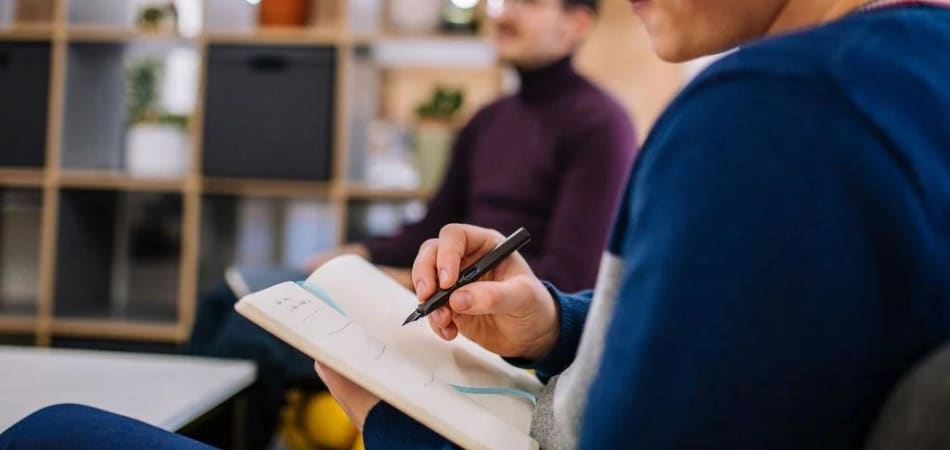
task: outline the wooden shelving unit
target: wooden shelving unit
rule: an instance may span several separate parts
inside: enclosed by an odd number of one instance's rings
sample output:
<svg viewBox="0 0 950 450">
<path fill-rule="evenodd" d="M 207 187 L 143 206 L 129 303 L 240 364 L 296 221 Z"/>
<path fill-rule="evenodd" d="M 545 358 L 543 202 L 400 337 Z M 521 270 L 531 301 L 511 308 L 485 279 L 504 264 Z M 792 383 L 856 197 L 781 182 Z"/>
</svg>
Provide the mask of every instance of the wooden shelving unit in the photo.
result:
<svg viewBox="0 0 950 450">
<path fill-rule="evenodd" d="M 0 194 L 7 190 L 25 191 L 36 200 L 24 213 L 18 204 L 5 205 L 0 195 L 0 232 L 8 215 L 22 227 L 35 223 L 35 249 L 25 258 L 0 252 L 0 257 L 36 262 L 29 268 L 31 305 L 4 307 L 8 288 L 0 282 L 0 338 L 31 336 L 38 345 L 55 345 L 56 338 L 67 338 L 179 343 L 188 339 L 198 293 L 208 279 L 221 276 L 221 266 L 247 248 L 241 232 L 252 233 L 260 223 L 284 225 L 271 244 L 280 248 L 280 239 L 300 232 L 285 223 L 303 217 L 332 238 L 326 247 L 343 243 L 351 226 L 350 205 L 417 203 L 430 197 L 431 190 L 378 188 L 354 177 L 366 130 L 358 128 L 394 108 L 380 91 L 391 88 L 391 69 L 411 73 L 432 72 L 437 64 L 409 64 L 395 69 L 375 64 L 365 50 L 385 43 L 444 45 L 485 41 L 483 36 L 397 35 L 382 26 L 376 31 L 349 30 L 350 0 L 312 0 L 318 18 L 304 28 L 221 27 L 210 16 L 210 0 L 204 0 L 202 29 L 186 38 L 174 32 L 145 32 L 113 18 L 100 23 L 76 12 L 84 0 L 48 0 L 53 14 L 48 22 L 0 23 L 0 44 L 48 45 L 48 93 L 41 101 L 46 111 L 44 147 L 35 149 L 44 163 L 34 166 L 5 165 L 0 146 Z M 313 179 L 208 175 L 203 164 L 209 82 L 210 49 L 226 47 L 268 50 L 322 48 L 334 50 L 329 179 Z M 188 128 L 190 169 L 182 177 L 143 178 L 130 175 L 122 161 L 123 93 L 95 91 L 123 78 L 123 66 L 138 47 L 193 48 L 199 60 L 194 108 Z M 498 76 L 481 91 L 498 93 L 501 75 L 497 67 L 449 68 L 443 72 L 450 82 L 459 73 L 469 71 L 482 79 Z M 98 294 L 75 299 L 71 292 L 88 289 Z M 142 292 L 159 292 L 149 300 L 141 300 Z M 156 278 L 156 285 L 144 287 L 140 283 Z M 124 0 L 116 0 L 116 8 L 127 7 Z M 238 220 L 250 220 L 250 225 L 235 225 Z M 0 271 L 9 270 L 0 258 Z M 0 233 L 0 251 L 6 245 Z"/>
<path fill-rule="evenodd" d="M 37 324 L 35 314 L 17 314 L 13 313 L 0 316 L 0 329 L 3 329 L 6 333 L 25 334 L 33 334 L 37 328 Z"/>
<path fill-rule="evenodd" d="M 22 169 L 0 168 L 0 186 L 13 187 L 42 187 L 44 180 L 44 171 L 41 169 L 26 168 Z"/>
<path fill-rule="evenodd" d="M 57 184 L 63 188 L 147 192 L 184 192 L 186 179 L 163 179 L 134 177 L 123 172 L 114 171 L 74 170 L 59 170 L 57 177 Z"/>
<path fill-rule="evenodd" d="M 175 42 L 186 43 L 195 42 L 197 38 L 190 38 L 171 32 L 144 32 L 132 27 L 122 27 L 106 25 L 70 25 L 66 31 L 69 42 L 84 43 L 137 42 Z"/>
<path fill-rule="evenodd" d="M 103 318 L 101 319 L 54 319 L 52 326 L 52 333 L 57 336 L 87 338 L 101 338 L 105 339 L 176 343 L 188 338 L 182 334 L 181 327 L 174 323 L 157 323 L 117 318 Z"/>
<path fill-rule="evenodd" d="M 207 193 L 224 194 L 249 195 L 267 197 L 300 197 L 318 199 L 330 199 L 334 184 L 330 182 L 272 180 L 203 177 L 202 191 Z"/>
<path fill-rule="evenodd" d="M 50 24 L 44 24 L 29 23 L 25 24 L 20 24 L 7 28 L 0 28 L 0 40 L 5 41 L 27 41 L 48 40 L 52 38 L 55 27 Z"/>
<path fill-rule="evenodd" d="M 342 31 L 334 30 L 287 28 L 266 28 L 249 31 L 211 31 L 204 34 L 204 39 L 210 44 L 230 44 L 267 45 L 336 45 L 346 41 Z"/>
<path fill-rule="evenodd" d="M 349 199 L 357 200 L 380 201 L 404 201 L 423 200 L 427 199 L 432 195 L 431 191 L 423 189 L 387 189 L 355 184 L 349 184 L 347 188 L 346 194 Z"/>
</svg>

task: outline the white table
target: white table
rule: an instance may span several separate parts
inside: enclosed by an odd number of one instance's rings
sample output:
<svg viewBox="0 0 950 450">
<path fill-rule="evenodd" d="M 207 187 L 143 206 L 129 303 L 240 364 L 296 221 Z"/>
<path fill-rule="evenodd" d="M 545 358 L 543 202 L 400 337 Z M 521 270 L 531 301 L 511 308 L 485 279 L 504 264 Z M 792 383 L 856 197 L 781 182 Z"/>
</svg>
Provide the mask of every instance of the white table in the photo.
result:
<svg viewBox="0 0 950 450">
<path fill-rule="evenodd" d="M 176 431 L 234 396 L 253 383 L 256 377 L 256 368 L 252 362 L 165 355 L 0 346 L 0 431 L 7 429 L 20 419 L 45 406 L 60 403 L 76 403 L 88 405 L 131 417 L 170 431 Z"/>
</svg>

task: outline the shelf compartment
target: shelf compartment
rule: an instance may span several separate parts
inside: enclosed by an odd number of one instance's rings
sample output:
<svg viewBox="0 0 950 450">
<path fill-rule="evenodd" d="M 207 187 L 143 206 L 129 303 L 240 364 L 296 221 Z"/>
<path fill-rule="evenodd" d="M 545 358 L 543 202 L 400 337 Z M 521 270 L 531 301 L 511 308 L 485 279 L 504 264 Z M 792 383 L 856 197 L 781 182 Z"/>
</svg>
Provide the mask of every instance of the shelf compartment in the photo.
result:
<svg viewBox="0 0 950 450">
<path fill-rule="evenodd" d="M 332 205 L 326 201 L 299 199 L 285 199 L 249 196 L 221 195 L 208 194 L 203 197 L 200 239 L 200 268 L 199 283 L 201 291 L 205 291 L 220 283 L 227 268 L 233 265 L 249 268 L 264 267 L 283 267 L 299 269 L 311 255 L 335 247 L 338 241 L 337 217 Z"/>
<path fill-rule="evenodd" d="M 147 41 L 124 43 L 71 43 L 68 50 L 67 76 L 61 164 L 65 169 L 124 171 L 128 164 L 125 151 L 130 119 L 126 111 L 128 90 L 126 79 L 128 67 L 141 61 L 155 61 L 162 66 L 157 84 L 158 96 L 157 102 L 165 112 L 191 116 L 197 96 L 198 60 L 196 49 L 186 43 L 174 42 Z M 184 128 L 180 140 L 180 152 L 190 151 L 190 137 Z"/>
<path fill-rule="evenodd" d="M 144 321 L 173 323 L 177 321 L 178 289 L 180 274 L 182 195 L 136 192 L 123 192 L 92 190 L 64 190 L 60 193 L 59 218 L 56 255 L 54 315 L 59 318 L 98 319 L 134 319 Z"/>
<path fill-rule="evenodd" d="M 332 166 L 335 64 L 336 52 L 334 48 L 279 46 L 275 47 L 211 45 L 208 54 L 202 161 L 202 174 L 213 177 L 279 179 L 326 181 L 330 179 Z"/>
<path fill-rule="evenodd" d="M 3 100 L 0 104 L 0 140 L 3 144 L 0 148 L 0 167 L 44 167 L 46 159 L 47 123 L 51 48 L 49 43 L 20 42 L 12 43 L 0 42 L 0 96 Z"/>
<path fill-rule="evenodd" d="M 0 316 L 20 316 L 27 317 L 36 315 L 39 281 L 39 255 L 42 208 L 42 192 L 36 189 L 0 188 Z"/>
<path fill-rule="evenodd" d="M 259 2 L 251 2 L 244 0 L 207 0 L 206 7 L 205 28 L 214 34 L 223 33 L 227 34 L 242 33 L 249 35 L 266 35 L 274 32 L 281 33 L 293 33 L 289 30 L 298 30 L 301 34 L 320 33 L 326 31 L 340 28 L 342 15 L 341 10 L 342 5 L 346 0 L 307 0 L 307 9 L 303 25 L 265 26 L 259 25 L 260 7 Z"/>
<path fill-rule="evenodd" d="M 93 30 L 124 29 L 136 37 L 152 34 L 159 35 L 177 35 L 189 37 L 196 37 L 201 33 L 202 11 L 202 0 L 175 0 L 165 3 L 173 3 L 176 9 L 177 19 L 173 21 L 166 21 L 158 25 L 158 30 L 151 30 L 139 27 L 137 22 L 142 8 L 160 3 L 150 0 L 73 0 L 69 2 L 68 23 L 71 28 Z"/>
<path fill-rule="evenodd" d="M 496 99 L 500 90 L 501 74 L 497 68 L 473 68 L 407 66 L 403 67 L 381 67 L 381 115 L 385 119 L 404 124 L 411 124 L 416 121 L 415 114 L 416 106 L 429 97 L 434 89 L 440 86 L 463 89 L 465 97 L 464 105 L 459 115 L 462 120 L 474 114 L 478 109 Z"/>
<path fill-rule="evenodd" d="M 403 225 L 420 220 L 425 214 L 425 203 L 421 201 L 396 201 L 392 200 L 382 201 L 352 200 L 348 203 L 346 227 L 346 242 L 357 242 L 376 237 L 389 235 L 398 231 Z"/>
</svg>

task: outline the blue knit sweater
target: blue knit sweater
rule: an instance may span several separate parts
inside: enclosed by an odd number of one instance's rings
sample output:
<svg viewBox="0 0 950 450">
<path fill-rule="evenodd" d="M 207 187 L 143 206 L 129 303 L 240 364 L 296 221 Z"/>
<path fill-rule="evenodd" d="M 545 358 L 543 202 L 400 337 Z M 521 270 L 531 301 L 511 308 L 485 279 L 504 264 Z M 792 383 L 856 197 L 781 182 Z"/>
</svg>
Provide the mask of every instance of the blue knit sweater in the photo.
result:
<svg viewBox="0 0 950 450">
<path fill-rule="evenodd" d="M 762 41 L 737 51 L 699 76 L 671 105 L 654 128 L 635 167 L 620 208 L 609 250 L 623 258 L 624 268 L 600 367 L 587 398 L 579 444 L 583 448 L 688 449 L 860 449 L 887 394 L 910 366 L 950 337 L 950 10 L 919 6 L 860 13 L 818 28 Z M 386 405 L 378 405 L 367 418 L 365 436 L 368 448 L 441 447 L 448 443 Z M 560 341 L 541 369 L 554 374 L 573 361 L 590 295 L 559 295 L 562 316 Z"/>
</svg>

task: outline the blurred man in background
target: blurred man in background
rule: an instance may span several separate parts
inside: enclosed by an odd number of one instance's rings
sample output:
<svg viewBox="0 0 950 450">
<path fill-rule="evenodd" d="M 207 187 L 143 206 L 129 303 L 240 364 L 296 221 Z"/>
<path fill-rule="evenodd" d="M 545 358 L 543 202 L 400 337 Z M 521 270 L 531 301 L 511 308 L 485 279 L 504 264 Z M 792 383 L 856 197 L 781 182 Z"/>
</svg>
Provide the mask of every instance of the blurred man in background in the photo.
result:
<svg viewBox="0 0 950 450">
<path fill-rule="evenodd" d="M 333 257 L 345 253 L 356 253 L 385 268 L 393 277 L 409 286 L 409 269 L 422 241 L 437 236 L 442 225 L 460 221 L 509 232 L 523 226 L 532 232 L 532 240 L 522 251 L 537 275 L 573 290 L 593 285 L 617 197 L 638 146 L 630 118 L 616 101 L 574 70 L 571 57 L 595 24 L 597 0 L 511 0 L 496 20 L 495 48 L 501 61 L 517 69 L 521 83 L 517 92 L 482 108 L 458 134 L 444 182 L 429 204 L 425 218 L 393 235 L 347 246 L 314 256 L 303 271 L 308 274 Z M 251 446 L 259 449 L 269 441 L 287 388 L 302 383 L 314 383 L 312 360 L 236 314 L 232 308 L 236 298 L 232 288 L 223 285 L 201 299 L 188 351 L 198 355 L 256 360 L 260 380 L 252 393 Z"/>
</svg>

